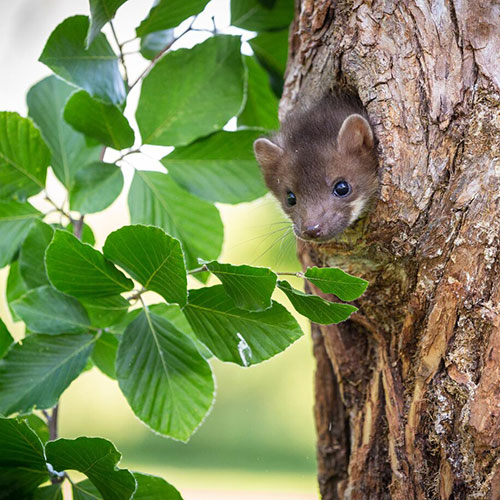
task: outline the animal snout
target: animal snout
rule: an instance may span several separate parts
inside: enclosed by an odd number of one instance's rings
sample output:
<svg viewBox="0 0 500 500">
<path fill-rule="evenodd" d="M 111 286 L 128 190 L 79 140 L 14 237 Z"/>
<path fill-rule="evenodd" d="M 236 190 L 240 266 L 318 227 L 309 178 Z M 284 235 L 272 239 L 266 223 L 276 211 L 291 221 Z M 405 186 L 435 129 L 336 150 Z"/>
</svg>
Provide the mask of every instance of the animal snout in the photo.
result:
<svg viewBox="0 0 500 500">
<path fill-rule="evenodd" d="M 322 234 L 322 228 L 319 223 L 315 225 L 310 225 L 306 226 L 303 230 L 303 235 L 309 238 L 317 238 L 321 236 Z"/>
</svg>

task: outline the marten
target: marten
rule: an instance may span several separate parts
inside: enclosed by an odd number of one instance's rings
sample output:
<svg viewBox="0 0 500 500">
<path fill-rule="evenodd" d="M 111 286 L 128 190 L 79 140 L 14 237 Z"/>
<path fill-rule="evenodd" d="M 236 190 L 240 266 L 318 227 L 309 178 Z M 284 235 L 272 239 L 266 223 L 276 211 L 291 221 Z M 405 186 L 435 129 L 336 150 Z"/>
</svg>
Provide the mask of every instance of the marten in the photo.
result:
<svg viewBox="0 0 500 500">
<path fill-rule="evenodd" d="M 292 221 L 295 234 L 300 239 L 322 243 L 330 241 L 356 221 L 366 209 L 378 188 L 377 165 L 374 136 L 366 113 L 359 99 L 345 95 L 327 95 L 308 108 L 293 112 L 284 120 L 279 131 L 271 138 L 259 138 L 254 143 L 254 152 L 268 187 L 281 204 L 284 211 Z"/>
</svg>

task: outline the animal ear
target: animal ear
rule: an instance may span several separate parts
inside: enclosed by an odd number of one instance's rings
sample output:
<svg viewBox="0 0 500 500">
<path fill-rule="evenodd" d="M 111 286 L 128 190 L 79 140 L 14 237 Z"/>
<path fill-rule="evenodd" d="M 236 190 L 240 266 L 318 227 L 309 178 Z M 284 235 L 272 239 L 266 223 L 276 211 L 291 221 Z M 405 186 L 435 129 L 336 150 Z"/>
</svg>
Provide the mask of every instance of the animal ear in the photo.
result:
<svg viewBox="0 0 500 500">
<path fill-rule="evenodd" d="M 266 172 L 273 170 L 280 159 L 283 153 L 282 148 L 266 138 L 259 138 L 253 143 L 254 151 L 256 158 L 260 165 L 263 171 Z"/>
<path fill-rule="evenodd" d="M 338 134 L 337 145 L 340 152 L 347 153 L 352 153 L 361 151 L 363 149 L 372 149 L 374 145 L 374 139 L 371 127 L 367 120 L 362 116 L 358 114 L 352 114 L 345 119 Z"/>
</svg>

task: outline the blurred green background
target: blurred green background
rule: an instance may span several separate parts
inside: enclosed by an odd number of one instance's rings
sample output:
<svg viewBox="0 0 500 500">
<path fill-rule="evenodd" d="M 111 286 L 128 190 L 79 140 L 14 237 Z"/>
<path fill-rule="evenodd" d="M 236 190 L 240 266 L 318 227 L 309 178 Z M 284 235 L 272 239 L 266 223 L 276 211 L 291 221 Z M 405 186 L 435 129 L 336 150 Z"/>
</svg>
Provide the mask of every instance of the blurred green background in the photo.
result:
<svg viewBox="0 0 500 500">
<path fill-rule="evenodd" d="M 213 410 L 187 445 L 155 435 L 134 417 L 116 384 L 94 368 L 77 379 L 61 397 L 60 432 L 61 437 L 101 436 L 112 440 L 123 455 L 122 465 L 133 469 L 162 475 L 179 489 L 186 500 L 242 499 L 307 500 L 317 498 L 314 424 L 313 419 L 313 363 L 308 321 L 298 317 L 306 335 L 282 354 L 265 363 L 247 369 L 211 360 L 217 379 L 217 396 Z M 4 30 L 0 56 L 0 67 L 9 69 L 9 78 L 0 79 L 0 110 L 14 110 L 26 115 L 25 94 L 31 86 L 49 73 L 37 60 L 50 31 L 64 18 L 77 13 L 88 13 L 88 0 L 20 0 L 16 2 L 0 1 Z M 300 267 L 295 257 L 295 240 L 271 195 L 260 200 L 236 206 L 220 206 L 226 233 L 222 261 L 267 266 L 279 271 L 299 271 Z M 124 193 L 104 212 L 86 217 L 86 222 L 93 228 L 100 248 L 109 232 L 129 223 L 126 205 L 126 195 L 133 167 L 154 169 L 159 166 L 155 159 L 135 161 L 131 154 L 129 166 L 124 168 L 127 181 Z M 126 35 L 148 11 L 152 2 L 141 0 L 130 0 L 116 21 L 117 30 Z M 0 271 L 0 316 L 17 339 L 23 335 L 23 324 L 13 324 L 6 305 L 5 286 L 8 268 Z M 227 0 L 214 0 L 212 8 L 224 12 L 229 8 Z M 63 193 L 54 178 L 50 184 L 55 198 Z M 41 196 L 31 200 L 39 208 L 45 207 Z M 302 280 L 291 280 L 296 288 L 303 288 Z M 160 301 L 152 293 L 148 302 Z M 287 300 L 280 294 L 277 299 L 286 304 Z"/>
</svg>

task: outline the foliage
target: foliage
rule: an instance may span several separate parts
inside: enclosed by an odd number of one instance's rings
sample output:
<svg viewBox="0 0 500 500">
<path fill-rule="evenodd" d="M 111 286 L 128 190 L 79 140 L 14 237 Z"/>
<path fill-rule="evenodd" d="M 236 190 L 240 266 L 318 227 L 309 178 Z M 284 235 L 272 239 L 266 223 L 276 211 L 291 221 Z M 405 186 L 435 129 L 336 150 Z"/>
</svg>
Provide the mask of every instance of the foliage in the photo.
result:
<svg viewBox="0 0 500 500">
<path fill-rule="evenodd" d="M 215 383 L 209 359 L 213 357 L 245 367 L 261 362 L 285 350 L 303 334 L 291 312 L 271 298 L 275 290 L 282 290 L 299 313 L 319 323 L 343 322 L 356 307 L 304 294 L 277 276 L 295 274 L 342 300 L 353 301 L 367 288 L 364 281 L 334 269 L 310 269 L 303 273 L 277 273 L 265 268 L 218 262 L 223 240 L 223 226 L 216 203 L 241 203 L 261 197 L 266 191 L 252 153 L 252 143 L 260 134 L 277 127 L 277 105 L 287 40 L 285 33 L 293 12 L 290 1 L 233 0 L 230 7 L 234 26 L 259 32 L 251 44 L 257 56 L 241 56 L 242 39 L 213 30 L 204 42 L 184 50 L 174 45 L 193 28 L 193 21 L 183 32 L 177 25 L 203 10 L 207 0 L 157 1 L 136 30 L 146 69 L 134 82 L 129 81 L 124 50 L 111 23 L 112 42 L 101 31 L 127 0 L 90 0 L 91 17 L 75 16 L 64 20 L 51 34 L 39 59 L 55 73 L 31 87 L 27 96 L 30 119 L 11 112 L 0 112 L 0 267 L 10 266 L 6 295 L 13 319 L 26 324 L 26 337 L 16 343 L 0 319 L 0 411 L 6 418 L 0 418 L 0 498 L 62 498 L 60 483 L 69 477 L 67 470 L 82 471 L 89 479 L 72 485 L 74 498 L 181 498 L 175 488 L 162 479 L 116 468 L 121 455 L 108 440 L 98 438 L 56 439 L 57 403 L 65 388 L 92 364 L 117 381 L 135 415 L 156 433 L 186 442 L 208 413 L 213 403 Z M 91 228 L 84 223 L 86 214 L 101 212 L 119 196 L 125 186 L 121 168 L 128 154 L 140 152 L 143 144 L 176 147 L 160 161 L 169 172 L 135 170 L 128 197 L 131 224 L 109 234 L 101 251 L 96 246 Z M 62 207 L 51 199 L 46 179 L 49 166 L 66 190 L 67 201 Z M 204 283 L 211 273 L 222 284 L 190 290 L 189 274 Z M 42 192 L 53 208 L 41 212 L 33 207 L 31 197 Z M 134 122 L 127 97 L 136 84 L 141 86 Z M 119 158 L 110 164 L 102 161 L 107 148 L 117 150 Z M 155 291 L 159 303 L 146 306 L 142 295 Z M 235 116 L 239 128 L 233 132 L 223 128 Z M 53 211 L 60 215 L 60 223 L 50 223 Z M 32 412 L 42 411 L 44 421 Z"/>
</svg>

